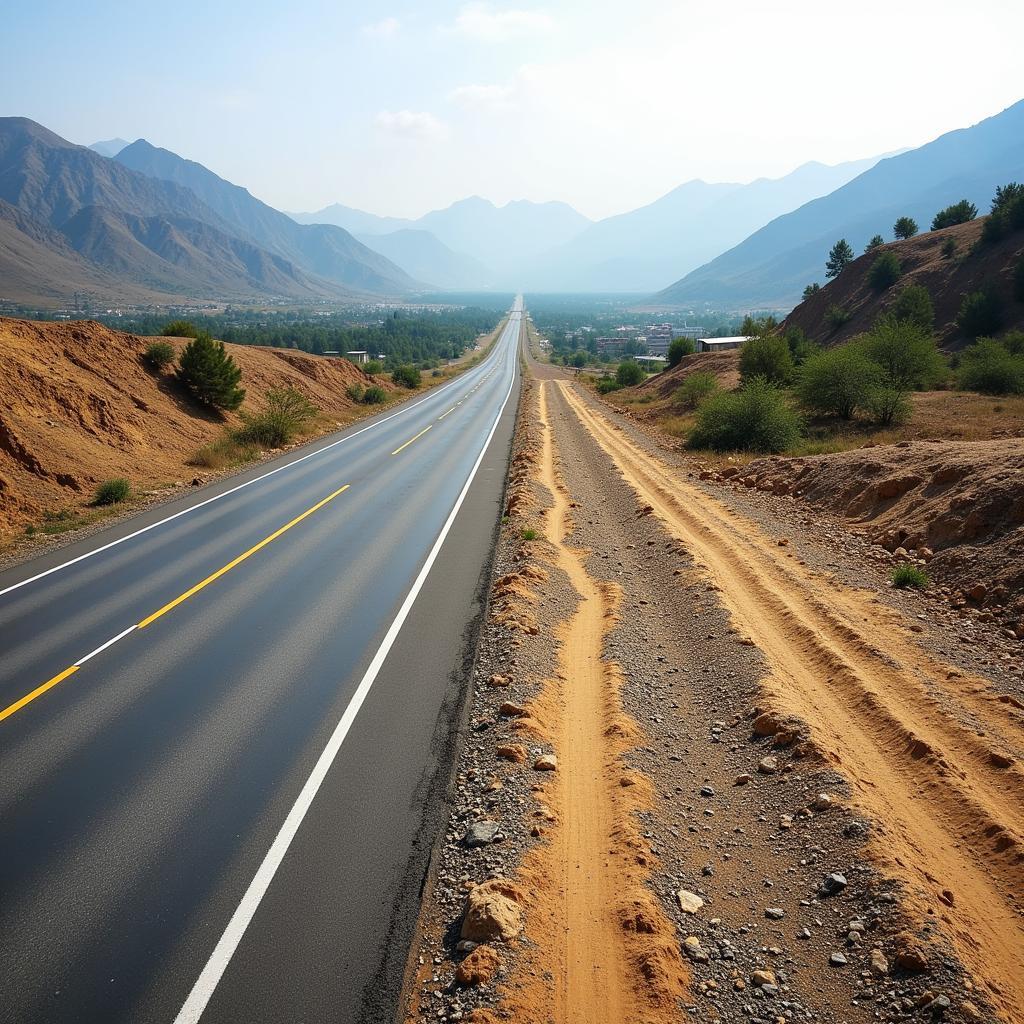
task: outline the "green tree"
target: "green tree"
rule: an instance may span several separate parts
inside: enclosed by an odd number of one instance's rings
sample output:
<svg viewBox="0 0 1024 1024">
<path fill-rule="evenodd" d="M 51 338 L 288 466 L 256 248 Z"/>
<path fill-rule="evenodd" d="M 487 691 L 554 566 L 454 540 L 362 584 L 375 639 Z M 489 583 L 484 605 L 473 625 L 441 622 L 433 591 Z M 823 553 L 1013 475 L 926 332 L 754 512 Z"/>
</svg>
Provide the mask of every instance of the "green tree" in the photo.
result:
<svg viewBox="0 0 1024 1024">
<path fill-rule="evenodd" d="M 1024 185 L 1014 182 L 997 188 L 996 193 L 991 205 L 991 211 L 984 224 L 981 242 L 992 243 L 1017 230 L 1024 228 Z"/>
<path fill-rule="evenodd" d="M 933 231 L 968 222 L 976 218 L 978 211 L 976 205 L 964 198 L 960 202 L 951 205 L 937 213 L 933 219 L 931 230 Z"/>
<path fill-rule="evenodd" d="M 583 368 L 587 363 L 587 354 L 583 351 L 576 351 L 571 358 L 571 365 L 576 368 Z"/>
<path fill-rule="evenodd" d="M 814 282 L 805 287 L 803 294 L 803 300 L 805 301 L 820 292 L 821 288 L 820 283 Z"/>
<path fill-rule="evenodd" d="M 746 337 L 768 333 L 774 330 L 778 323 L 774 316 L 755 317 L 747 313 L 742 322 L 739 334 Z"/>
<path fill-rule="evenodd" d="M 751 337 L 742 345 L 739 362 L 741 378 L 745 381 L 758 377 L 763 378 L 773 384 L 787 384 L 793 373 L 793 361 L 789 346 L 784 338 L 777 334 L 762 334 Z"/>
<path fill-rule="evenodd" d="M 992 395 L 1024 394 L 1024 355 L 1014 355 L 1002 344 L 990 338 L 980 338 L 977 342 L 965 349 L 961 355 L 957 379 L 961 389 Z"/>
<path fill-rule="evenodd" d="M 830 251 L 826 263 L 826 277 L 833 279 L 838 277 L 849 263 L 854 259 L 854 251 L 844 237 L 836 242 Z"/>
<path fill-rule="evenodd" d="M 914 236 L 918 233 L 918 226 L 916 221 L 912 218 L 908 216 L 904 216 L 897 219 L 893 229 L 895 237 L 902 240 L 908 239 Z"/>
<path fill-rule="evenodd" d="M 200 332 L 191 322 L 179 319 L 171 321 L 164 325 L 160 332 L 162 336 L 169 337 L 181 337 L 196 338 Z"/>
<path fill-rule="evenodd" d="M 785 330 L 783 336 L 789 348 L 794 367 L 799 367 L 808 358 L 820 349 L 815 342 L 808 338 L 805 332 L 800 327 L 793 325 Z"/>
<path fill-rule="evenodd" d="M 883 370 L 883 384 L 903 394 L 933 386 L 941 379 L 946 369 L 945 362 L 938 350 L 933 337 L 916 324 L 887 316 L 879 319 L 870 332 L 864 335 L 860 344 L 864 354 Z"/>
<path fill-rule="evenodd" d="M 881 235 L 877 234 L 871 238 L 867 244 L 864 251 L 866 253 L 870 252 L 884 245 L 884 239 Z"/>
<path fill-rule="evenodd" d="M 200 332 L 185 347 L 180 356 L 177 376 L 181 383 L 202 403 L 218 409 L 234 410 L 241 406 L 246 391 L 238 386 L 241 376 L 241 370 L 227 352 L 223 342 L 213 340 L 207 332 Z"/>
<path fill-rule="evenodd" d="M 697 423 L 689 438 L 689 445 L 694 448 L 727 451 L 733 450 L 775 453 L 789 449 L 800 437 L 802 429 L 801 417 L 787 404 L 785 393 L 762 378 L 753 378 L 735 392 L 720 392 L 704 401 L 697 412 Z"/>
<path fill-rule="evenodd" d="M 956 322 L 961 333 L 967 337 L 973 339 L 983 335 L 989 335 L 999 330 L 1003 322 L 1003 313 L 1001 303 L 997 294 L 990 290 L 981 290 L 966 295 L 959 310 Z"/>
<path fill-rule="evenodd" d="M 846 419 L 851 419 L 856 411 L 865 407 L 873 390 L 882 383 L 882 371 L 880 366 L 868 358 L 858 346 L 848 345 L 826 350 L 810 357 L 799 371 L 795 391 L 802 405 L 809 410 Z"/>
<path fill-rule="evenodd" d="M 623 360 L 619 365 L 616 372 L 616 382 L 621 387 L 629 387 L 634 386 L 642 382 L 647 377 L 642 367 L 635 360 Z"/>
<path fill-rule="evenodd" d="M 691 354 L 695 351 L 695 344 L 693 339 L 684 336 L 672 339 L 667 350 L 668 365 L 670 368 L 678 365 L 684 356 Z"/>
<path fill-rule="evenodd" d="M 877 291 L 884 291 L 896 283 L 902 272 L 901 262 L 893 251 L 885 251 L 877 257 L 868 272 L 867 279 L 870 286 Z"/>
<path fill-rule="evenodd" d="M 927 289 L 920 285 L 912 284 L 904 287 L 900 290 L 891 308 L 892 315 L 899 320 L 908 320 L 914 323 L 926 332 L 931 333 L 934 327 L 934 307 Z"/>
</svg>

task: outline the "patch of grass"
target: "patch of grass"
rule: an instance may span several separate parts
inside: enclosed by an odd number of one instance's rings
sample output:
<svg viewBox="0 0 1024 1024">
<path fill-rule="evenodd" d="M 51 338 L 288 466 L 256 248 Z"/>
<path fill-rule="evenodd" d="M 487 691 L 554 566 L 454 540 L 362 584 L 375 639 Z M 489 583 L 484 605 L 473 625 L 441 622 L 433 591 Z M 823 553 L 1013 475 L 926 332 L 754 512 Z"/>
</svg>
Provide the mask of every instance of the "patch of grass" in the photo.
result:
<svg viewBox="0 0 1024 1024">
<path fill-rule="evenodd" d="M 918 566 L 906 562 L 893 568 L 890 574 L 890 579 L 894 587 L 902 589 L 907 588 L 922 589 L 929 585 L 930 580 L 926 571 Z"/>
<path fill-rule="evenodd" d="M 131 486 L 129 480 L 122 478 L 115 478 L 100 483 L 95 490 L 92 505 L 99 506 L 117 504 L 126 501 L 131 493 Z"/>
<path fill-rule="evenodd" d="M 521 536 L 524 541 L 532 541 L 538 539 L 538 534 L 536 530 L 531 528 L 523 528 L 521 532 Z"/>
<path fill-rule="evenodd" d="M 243 443 L 233 436 L 226 435 L 200 448 L 188 461 L 188 465 L 218 471 L 243 465 L 256 459 L 259 453 L 258 449 L 252 444 Z"/>
</svg>

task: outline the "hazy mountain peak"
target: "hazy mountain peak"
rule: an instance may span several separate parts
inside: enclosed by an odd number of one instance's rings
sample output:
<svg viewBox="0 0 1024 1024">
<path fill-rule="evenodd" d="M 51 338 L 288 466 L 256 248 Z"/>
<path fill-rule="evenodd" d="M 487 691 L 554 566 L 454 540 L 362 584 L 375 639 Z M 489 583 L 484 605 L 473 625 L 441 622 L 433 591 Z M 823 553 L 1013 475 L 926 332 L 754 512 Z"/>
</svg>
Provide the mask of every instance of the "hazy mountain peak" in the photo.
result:
<svg viewBox="0 0 1024 1024">
<path fill-rule="evenodd" d="M 119 138 L 114 138 L 107 140 L 91 143 L 87 148 L 103 156 L 110 158 L 114 157 L 129 144 L 126 140 Z"/>
</svg>

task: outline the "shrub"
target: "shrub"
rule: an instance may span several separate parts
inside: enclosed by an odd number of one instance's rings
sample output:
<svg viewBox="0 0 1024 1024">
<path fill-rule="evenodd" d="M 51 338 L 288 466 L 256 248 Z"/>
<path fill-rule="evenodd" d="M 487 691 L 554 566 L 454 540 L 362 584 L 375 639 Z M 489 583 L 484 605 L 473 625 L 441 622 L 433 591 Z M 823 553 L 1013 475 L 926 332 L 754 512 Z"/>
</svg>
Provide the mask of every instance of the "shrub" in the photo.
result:
<svg viewBox="0 0 1024 1024">
<path fill-rule="evenodd" d="M 243 426 L 233 435 L 239 444 L 252 444 L 267 448 L 279 447 L 289 442 L 297 431 L 317 413 L 318 409 L 294 388 L 270 389 L 266 395 L 266 408 L 258 414 L 243 413 Z"/>
<path fill-rule="evenodd" d="M 128 499 L 131 493 L 131 486 L 128 480 L 123 478 L 116 478 L 101 482 L 95 489 L 92 505 L 97 506 L 105 506 L 120 503 Z"/>
<path fill-rule="evenodd" d="M 421 384 L 421 371 L 416 367 L 410 364 L 404 364 L 395 368 L 392 373 L 392 382 L 397 385 L 405 387 L 409 389 L 417 389 Z"/>
<path fill-rule="evenodd" d="M 806 301 L 821 290 L 820 283 L 814 282 L 807 285 L 803 292 L 803 300 Z"/>
<path fill-rule="evenodd" d="M 223 342 L 215 342 L 207 332 L 200 332 L 183 350 L 179 359 L 178 380 L 201 402 L 214 408 L 233 410 L 240 406 L 245 396 L 245 390 L 237 386 L 242 373 L 226 350 Z"/>
<path fill-rule="evenodd" d="M 844 308 L 834 304 L 827 309 L 825 316 L 826 321 L 834 332 L 850 321 L 852 314 Z"/>
<path fill-rule="evenodd" d="M 707 371 L 701 371 L 689 375 L 675 391 L 673 397 L 676 403 L 687 409 L 696 409 L 708 398 L 719 391 L 720 387 L 718 380 L 714 373 Z"/>
<path fill-rule="evenodd" d="M 176 352 L 173 346 L 167 342 L 152 342 L 147 347 L 144 354 L 144 359 L 153 369 L 160 371 L 174 362 Z"/>
<path fill-rule="evenodd" d="M 372 376 L 382 373 L 384 369 L 383 363 L 379 360 L 370 360 L 362 366 L 363 371 L 368 375 Z"/>
<path fill-rule="evenodd" d="M 346 389 L 346 396 L 354 402 L 359 403 L 363 401 L 364 395 L 364 387 L 359 383 L 352 383 Z"/>
<path fill-rule="evenodd" d="M 872 390 L 881 383 L 881 368 L 869 359 L 859 347 L 844 346 L 822 352 L 809 358 L 799 372 L 796 393 L 803 406 L 819 413 L 850 419 L 858 409 L 865 407 Z"/>
<path fill-rule="evenodd" d="M 689 445 L 695 448 L 708 448 L 719 451 L 739 450 L 772 453 L 785 451 L 793 445 L 801 434 L 801 419 L 787 403 L 784 393 L 763 378 L 754 378 L 746 383 L 739 391 L 719 393 L 708 398 L 699 409 L 697 424 L 690 436 Z"/>
<path fill-rule="evenodd" d="M 1013 280 L 1014 296 L 1018 302 L 1024 302 L 1024 253 L 1022 253 L 1017 262 L 1014 271 Z"/>
<path fill-rule="evenodd" d="M 787 329 L 783 336 L 789 348 L 794 366 L 799 367 L 812 355 L 820 350 L 820 345 L 808 338 L 803 330 L 796 325 Z"/>
<path fill-rule="evenodd" d="M 1001 343 L 1012 355 L 1024 355 L 1024 331 L 1017 330 L 1009 332 L 1002 337 Z"/>
<path fill-rule="evenodd" d="M 871 287 L 878 291 L 884 291 L 896 283 L 902 272 L 902 265 L 894 252 L 886 251 L 878 256 L 868 272 L 867 279 Z"/>
<path fill-rule="evenodd" d="M 692 338 L 686 337 L 673 338 L 667 349 L 668 366 L 671 367 L 678 365 L 684 356 L 691 354 L 695 351 L 695 344 Z"/>
<path fill-rule="evenodd" d="M 614 377 L 602 377 L 597 383 L 596 388 L 599 394 L 604 395 L 621 389 L 622 385 L 620 385 Z"/>
<path fill-rule="evenodd" d="M 948 207 L 938 212 L 933 219 L 931 227 L 932 231 L 968 222 L 976 218 L 978 211 L 976 206 L 967 199 L 963 199 L 959 202 Z"/>
<path fill-rule="evenodd" d="M 782 336 L 775 334 L 761 334 L 750 338 L 742 345 L 739 362 L 741 377 L 744 381 L 757 377 L 761 377 L 774 384 L 786 384 L 793 375 L 793 361 L 789 346 Z"/>
<path fill-rule="evenodd" d="M 259 453 L 255 446 L 240 443 L 232 433 L 226 435 L 202 447 L 188 460 L 188 464 L 213 470 L 219 470 L 243 464 L 256 458 Z"/>
<path fill-rule="evenodd" d="M 1024 227 L 1024 185 L 1011 183 L 1005 186 L 997 187 L 996 194 L 991 205 L 991 211 L 983 227 L 981 243 L 990 243 L 998 240 L 1011 233 Z"/>
<path fill-rule="evenodd" d="M 864 404 L 864 408 L 875 422 L 882 426 L 890 426 L 904 423 L 910 416 L 912 409 L 911 404 L 906 391 L 886 384 L 873 388 L 869 393 Z"/>
<path fill-rule="evenodd" d="M 990 338 L 981 338 L 962 353 L 958 374 L 958 384 L 963 389 L 991 395 L 1024 394 L 1024 355 L 1013 354 L 1007 346 Z"/>
<path fill-rule="evenodd" d="M 387 401 L 387 392 L 380 386 L 375 385 L 367 388 L 363 394 L 362 398 L 362 402 L 367 405 L 382 404 Z"/>
<path fill-rule="evenodd" d="M 896 220 L 893 228 L 894 234 L 897 239 L 908 239 L 914 236 L 918 233 L 918 226 L 916 222 L 912 217 L 904 216 Z"/>
<path fill-rule="evenodd" d="M 956 323 L 961 333 L 971 339 L 995 333 L 1002 326 L 1003 318 L 1000 300 L 993 291 L 976 291 L 965 296 L 957 317 Z"/>
<path fill-rule="evenodd" d="M 161 331 L 161 335 L 167 337 L 181 337 L 194 338 L 198 337 L 201 332 L 190 322 L 185 320 L 175 320 L 167 323 Z"/>
<path fill-rule="evenodd" d="M 934 309 L 928 290 L 922 286 L 911 284 L 901 289 L 892 307 L 892 314 L 896 319 L 910 321 L 929 333 L 934 329 Z"/>
<path fill-rule="evenodd" d="M 637 385 L 646 379 L 646 375 L 642 367 L 636 362 L 632 360 L 623 360 L 619 365 L 616 371 L 616 382 L 621 387 L 629 387 Z"/>
<path fill-rule="evenodd" d="M 522 540 L 527 541 L 532 541 L 538 539 L 538 534 L 536 530 L 532 528 L 523 528 L 521 531 Z"/>
<path fill-rule="evenodd" d="M 927 572 L 920 567 L 906 562 L 893 568 L 890 573 L 890 580 L 895 588 L 913 588 L 918 589 L 927 587 L 930 581 Z"/>
<path fill-rule="evenodd" d="M 943 258 L 948 259 L 952 258 L 956 254 L 957 248 L 957 242 L 955 238 L 949 237 L 944 242 L 941 251 Z"/>
<path fill-rule="evenodd" d="M 881 235 L 877 234 L 871 238 L 867 244 L 864 251 L 866 253 L 870 252 L 880 247 L 884 244 L 884 239 Z"/>
<path fill-rule="evenodd" d="M 899 320 L 889 316 L 880 318 L 860 343 L 863 353 L 883 370 L 884 384 L 904 393 L 932 386 L 944 376 L 946 366 L 932 336 L 913 322 Z"/>
<path fill-rule="evenodd" d="M 826 276 L 830 279 L 838 277 L 845 268 L 854 258 L 854 251 L 844 237 L 836 242 L 830 251 L 826 263 Z"/>
</svg>

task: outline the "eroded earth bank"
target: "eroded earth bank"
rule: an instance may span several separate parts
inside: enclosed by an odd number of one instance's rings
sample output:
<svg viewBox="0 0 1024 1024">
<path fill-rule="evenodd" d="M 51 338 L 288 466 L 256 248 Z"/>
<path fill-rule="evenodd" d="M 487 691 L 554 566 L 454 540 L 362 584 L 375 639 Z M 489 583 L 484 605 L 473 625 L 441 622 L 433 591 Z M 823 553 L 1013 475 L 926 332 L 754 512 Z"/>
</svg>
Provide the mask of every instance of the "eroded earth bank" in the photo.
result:
<svg viewBox="0 0 1024 1024">
<path fill-rule="evenodd" d="M 969 647 L 949 644 L 948 627 L 924 597 L 892 593 L 882 567 L 785 498 L 702 482 L 684 457 L 666 451 L 568 380 L 534 379 L 524 391 L 488 618 L 482 638 L 449 828 L 436 854 L 408 980 L 407 1021 L 657 1023 L 687 1020 L 1024 1020 L 1024 722 L 1019 649 L 979 635 Z"/>
</svg>

